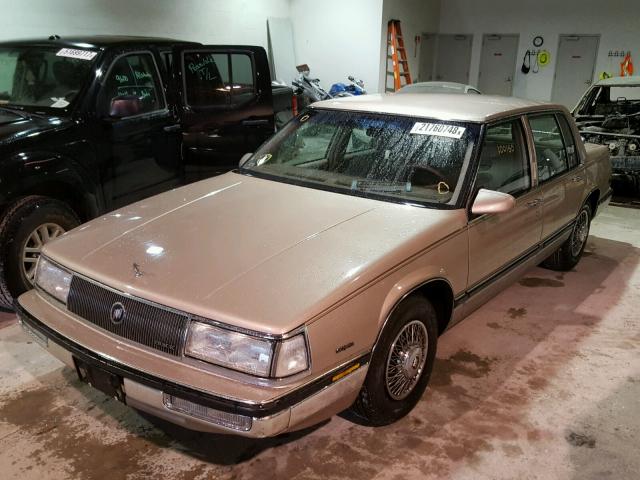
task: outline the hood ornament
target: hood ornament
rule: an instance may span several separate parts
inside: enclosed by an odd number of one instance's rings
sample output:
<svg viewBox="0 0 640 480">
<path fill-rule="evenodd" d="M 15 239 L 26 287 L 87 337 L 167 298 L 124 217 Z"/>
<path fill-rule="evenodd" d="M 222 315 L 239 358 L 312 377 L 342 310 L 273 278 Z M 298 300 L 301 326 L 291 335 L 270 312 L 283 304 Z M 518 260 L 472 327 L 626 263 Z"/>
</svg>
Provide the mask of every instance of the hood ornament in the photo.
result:
<svg viewBox="0 0 640 480">
<path fill-rule="evenodd" d="M 142 277 L 144 274 L 144 273 L 140 268 L 139 264 L 135 263 L 134 262 L 132 266 L 133 268 L 134 274 L 136 278 Z"/>
</svg>

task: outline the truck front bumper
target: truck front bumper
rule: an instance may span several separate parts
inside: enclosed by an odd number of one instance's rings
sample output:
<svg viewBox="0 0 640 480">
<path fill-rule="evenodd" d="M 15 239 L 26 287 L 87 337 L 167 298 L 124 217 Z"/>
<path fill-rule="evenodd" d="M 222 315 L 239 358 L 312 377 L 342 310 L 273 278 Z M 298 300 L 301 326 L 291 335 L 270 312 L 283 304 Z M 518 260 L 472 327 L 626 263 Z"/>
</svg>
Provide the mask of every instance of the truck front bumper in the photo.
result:
<svg viewBox="0 0 640 480">
<path fill-rule="evenodd" d="M 358 395 L 367 373 L 369 354 L 328 373 L 301 388 L 268 402 L 257 402 L 233 400 L 198 390 L 148 374 L 135 368 L 89 350 L 52 329 L 35 317 L 17 301 L 14 305 L 21 325 L 42 347 L 69 367 L 78 370 L 78 362 L 121 379 L 122 399 L 129 406 L 192 430 L 217 433 L 224 433 L 256 438 L 271 437 L 286 432 L 305 428 L 326 419 L 350 406 Z"/>
</svg>

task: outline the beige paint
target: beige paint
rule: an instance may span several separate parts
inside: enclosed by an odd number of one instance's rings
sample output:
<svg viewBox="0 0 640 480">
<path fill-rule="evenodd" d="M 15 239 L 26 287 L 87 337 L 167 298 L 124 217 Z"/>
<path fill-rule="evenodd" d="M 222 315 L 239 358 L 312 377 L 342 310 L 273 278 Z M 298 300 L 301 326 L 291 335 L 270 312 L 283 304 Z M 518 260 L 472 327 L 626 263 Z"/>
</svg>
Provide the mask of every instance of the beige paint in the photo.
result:
<svg viewBox="0 0 640 480">
<path fill-rule="evenodd" d="M 417 287 L 433 279 L 445 279 L 456 298 L 544 239 L 541 230 L 547 215 L 540 203 L 529 205 L 543 193 L 536 188 L 515 200 L 507 199 L 512 208 L 470 219 L 467 210 L 439 210 L 372 200 L 229 173 L 139 202 L 86 224 L 45 247 L 45 254 L 69 269 L 121 292 L 234 326 L 271 334 L 284 334 L 305 325 L 311 354 L 311 370 L 284 380 L 262 380 L 188 358 L 174 358 L 107 333 L 81 320 L 33 290 L 19 298 L 22 305 L 33 315 L 63 335 L 93 351 L 156 376 L 220 396 L 251 403 L 264 403 L 290 392 L 373 348 L 382 326 L 400 300 Z M 510 99 L 467 100 L 470 96 L 446 96 L 447 104 L 436 95 L 423 95 L 407 114 L 420 108 L 420 117 L 459 115 L 468 119 L 495 119 L 533 111 L 561 108 Z M 579 141 L 583 190 L 571 193 L 582 202 L 595 187 L 607 193 L 610 170 L 604 147 L 589 147 L 589 159 Z M 410 105 L 413 94 L 320 104 L 392 113 Z M 310 412 L 313 421 L 331 416 L 353 399 L 358 389 L 328 403 L 325 409 L 302 407 L 297 412 Z M 575 217 L 579 206 L 551 213 L 550 219 Z M 572 170 L 554 181 L 571 182 Z M 136 278 L 132 265 L 137 262 L 144 274 Z M 299 413 L 295 423 L 306 426 L 308 419 Z M 337 353 L 335 349 L 352 341 L 353 346 Z"/>
</svg>

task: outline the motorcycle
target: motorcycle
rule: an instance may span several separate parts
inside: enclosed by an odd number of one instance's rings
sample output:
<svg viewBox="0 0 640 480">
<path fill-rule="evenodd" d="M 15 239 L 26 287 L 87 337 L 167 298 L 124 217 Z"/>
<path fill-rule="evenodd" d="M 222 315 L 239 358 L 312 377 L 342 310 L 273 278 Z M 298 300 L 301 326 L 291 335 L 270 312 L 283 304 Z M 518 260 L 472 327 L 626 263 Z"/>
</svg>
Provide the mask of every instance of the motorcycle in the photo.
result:
<svg viewBox="0 0 640 480">
<path fill-rule="evenodd" d="M 363 95 L 367 93 L 364 87 L 364 81 L 360 79 L 355 79 L 352 75 L 348 76 L 349 84 L 341 83 L 337 83 L 333 84 L 329 92 L 329 94 L 333 97 L 356 96 Z"/>
</svg>

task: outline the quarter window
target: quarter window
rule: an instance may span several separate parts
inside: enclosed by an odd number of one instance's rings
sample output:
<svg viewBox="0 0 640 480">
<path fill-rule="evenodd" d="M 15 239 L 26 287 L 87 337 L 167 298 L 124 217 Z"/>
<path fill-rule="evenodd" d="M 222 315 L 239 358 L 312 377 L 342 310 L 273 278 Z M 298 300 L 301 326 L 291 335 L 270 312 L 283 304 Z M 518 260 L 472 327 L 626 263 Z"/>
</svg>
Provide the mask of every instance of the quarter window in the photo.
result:
<svg viewBox="0 0 640 480">
<path fill-rule="evenodd" d="M 165 103 L 161 85 L 152 55 L 147 53 L 125 55 L 115 61 L 107 76 L 103 90 L 104 102 L 103 111 L 108 111 L 111 102 L 115 97 L 134 96 L 140 98 L 140 110 L 136 113 L 140 114 L 151 112 L 165 108 Z"/>
<path fill-rule="evenodd" d="M 574 139 L 574 135 L 572 130 L 565 116 L 560 114 L 559 113 L 558 118 L 561 127 L 567 154 L 568 163 L 570 168 L 577 166 L 579 162 Z"/>
<path fill-rule="evenodd" d="M 543 115 L 533 116 L 529 117 L 529 123 L 531 127 L 533 135 L 534 145 L 536 153 L 538 178 L 541 183 L 561 174 L 569 169 L 567 149 L 565 147 L 562 136 L 555 114 L 545 114 Z"/>
<path fill-rule="evenodd" d="M 525 152 L 521 122 L 516 120 L 490 125 L 487 129 L 482 147 L 476 184 L 478 188 L 483 188 L 510 194 L 517 195 L 531 188 L 531 180 L 529 160 Z"/>
</svg>

